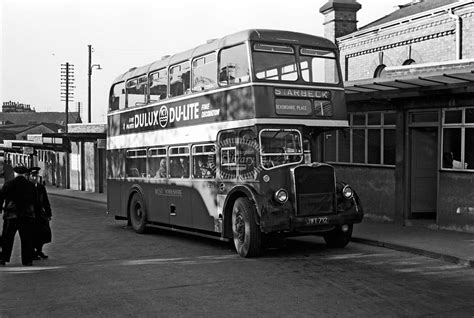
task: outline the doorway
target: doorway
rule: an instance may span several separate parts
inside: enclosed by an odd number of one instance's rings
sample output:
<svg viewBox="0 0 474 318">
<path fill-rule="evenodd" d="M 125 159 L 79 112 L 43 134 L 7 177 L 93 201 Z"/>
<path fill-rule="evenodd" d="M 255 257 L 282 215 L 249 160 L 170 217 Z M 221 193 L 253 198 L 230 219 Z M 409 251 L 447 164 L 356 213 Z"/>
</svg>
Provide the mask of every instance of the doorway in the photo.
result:
<svg viewBox="0 0 474 318">
<path fill-rule="evenodd" d="M 410 180 L 410 219 L 436 219 L 437 203 L 437 172 L 438 166 L 437 162 L 438 154 L 438 127 L 418 127 L 410 129 L 411 149 L 410 153 L 411 155 L 410 165 L 411 169 Z"/>
</svg>

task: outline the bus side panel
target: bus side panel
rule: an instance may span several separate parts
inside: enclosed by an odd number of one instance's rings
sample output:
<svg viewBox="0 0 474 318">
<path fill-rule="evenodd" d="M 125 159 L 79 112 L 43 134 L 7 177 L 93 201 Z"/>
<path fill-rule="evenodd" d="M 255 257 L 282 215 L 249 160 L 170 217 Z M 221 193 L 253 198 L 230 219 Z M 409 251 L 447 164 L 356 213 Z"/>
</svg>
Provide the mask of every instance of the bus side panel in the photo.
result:
<svg viewBox="0 0 474 318">
<path fill-rule="evenodd" d="M 191 202 L 191 188 L 188 180 L 184 181 L 180 180 L 170 180 L 170 185 L 167 191 L 168 200 L 169 206 L 170 224 L 184 227 L 193 228 L 193 215 L 192 215 L 194 208 Z"/>
<path fill-rule="evenodd" d="M 165 190 L 168 186 L 163 183 L 152 183 L 150 184 L 144 184 L 143 187 L 146 194 L 147 210 L 147 217 L 148 221 L 169 224 L 170 220 L 169 201 Z"/>
<path fill-rule="evenodd" d="M 126 217 L 126 209 L 123 208 L 122 199 L 124 195 L 122 188 L 123 181 L 121 179 L 123 175 L 124 165 L 124 151 L 120 150 L 107 150 L 106 153 L 107 160 L 106 164 L 107 178 L 107 205 L 109 213 L 116 216 L 122 217 Z"/>
<path fill-rule="evenodd" d="M 200 181 L 194 181 L 193 188 L 191 192 L 191 200 L 193 212 L 193 227 L 197 229 L 222 233 L 221 223 L 217 214 L 217 185 L 215 181 L 198 180 Z"/>
<path fill-rule="evenodd" d="M 107 210 L 111 215 L 122 217 L 126 217 L 126 212 L 122 211 L 121 192 L 121 182 L 117 180 L 107 179 Z"/>
</svg>

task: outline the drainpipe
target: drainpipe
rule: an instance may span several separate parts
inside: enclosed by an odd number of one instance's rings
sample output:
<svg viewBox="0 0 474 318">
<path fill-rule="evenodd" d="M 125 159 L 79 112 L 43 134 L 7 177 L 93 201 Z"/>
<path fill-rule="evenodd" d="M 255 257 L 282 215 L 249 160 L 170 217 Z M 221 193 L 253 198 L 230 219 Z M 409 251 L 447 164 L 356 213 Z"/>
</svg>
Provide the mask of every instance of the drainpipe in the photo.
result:
<svg viewBox="0 0 474 318">
<path fill-rule="evenodd" d="M 455 19 L 456 23 L 456 32 L 455 30 L 456 36 L 456 59 L 462 59 L 462 22 L 461 17 L 453 13 L 452 8 L 451 8 L 447 10 L 448 15 L 454 19 Z"/>
</svg>

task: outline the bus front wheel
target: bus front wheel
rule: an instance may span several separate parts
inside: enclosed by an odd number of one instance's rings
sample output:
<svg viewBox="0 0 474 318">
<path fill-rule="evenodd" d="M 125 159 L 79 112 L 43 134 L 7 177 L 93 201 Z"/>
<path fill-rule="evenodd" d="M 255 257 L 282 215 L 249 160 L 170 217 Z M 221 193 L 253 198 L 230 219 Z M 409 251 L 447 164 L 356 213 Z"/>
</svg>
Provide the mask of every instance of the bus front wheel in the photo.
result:
<svg viewBox="0 0 474 318">
<path fill-rule="evenodd" d="M 324 235 L 324 238 L 326 243 L 328 247 L 333 248 L 343 248 L 348 244 L 352 237 L 353 225 L 351 224 L 352 225 L 348 225 L 348 227 L 347 231 L 343 231 L 341 226 L 338 226 L 333 230 Z"/>
<path fill-rule="evenodd" d="M 129 210 L 129 217 L 132 227 L 136 232 L 141 234 L 145 233 L 146 223 L 146 209 L 144 201 L 140 193 L 134 193 L 130 201 Z"/>
<path fill-rule="evenodd" d="M 232 221 L 233 239 L 236 250 L 239 255 L 243 257 L 252 257 L 260 255 L 261 245 L 261 233 L 257 223 L 256 222 L 256 209 L 254 204 L 247 198 L 238 198 L 234 204 L 232 212 Z"/>
</svg>

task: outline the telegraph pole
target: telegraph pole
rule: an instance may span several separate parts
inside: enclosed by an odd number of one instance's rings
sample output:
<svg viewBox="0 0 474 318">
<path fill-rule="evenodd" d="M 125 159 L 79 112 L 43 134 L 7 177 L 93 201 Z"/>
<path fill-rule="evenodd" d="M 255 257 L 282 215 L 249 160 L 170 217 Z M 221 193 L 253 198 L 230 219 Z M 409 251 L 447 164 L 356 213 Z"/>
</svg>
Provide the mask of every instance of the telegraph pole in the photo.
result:
<svg viewBox="0 0 474 318">
<path fill-rule="evenodd" d="M 91 56 L 92 50 L 93 50 L 91 45 L 88 45 L 88 123 L 91 123 L 91 77 L 93 68 L 96 67 L 98 71 L 102 69 L 100 65 L 101 64 L 93 64 L 92 66 L 92 54 Z"/>
<path fill-rule="evenodd" d="M 74 83 L 74 65 L 67 63 L 61 65 L 61 90 L 60 88 L 61 101 L 65 101 L 65 111 L 66 115 L 65 126 L 65 131 L 67 134 L 68 128 L 68 121 L 69 105 L 69 101 L 73 101 L 73 97 L 74 93 L 73 90 L 75 88 Z"/>
<path fill-rule="evenodd" d="M 88 45 L 88 123 L 91 123 L 91 77 L 92 73 L 91 60 L 92 46 L 90 45 Z"/>
</svg>

